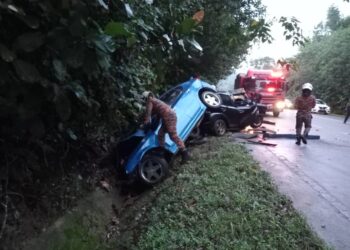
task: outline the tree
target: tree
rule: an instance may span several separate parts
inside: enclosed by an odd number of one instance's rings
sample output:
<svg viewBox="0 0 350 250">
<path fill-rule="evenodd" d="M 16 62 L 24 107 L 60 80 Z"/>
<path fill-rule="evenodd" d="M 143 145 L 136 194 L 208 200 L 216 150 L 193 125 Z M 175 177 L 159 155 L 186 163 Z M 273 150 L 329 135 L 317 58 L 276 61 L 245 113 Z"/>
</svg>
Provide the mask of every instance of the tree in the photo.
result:
<svg viewBox="0 0 350 250">
<path fill-rule="evenodd" d="M 324 22 L 320 22 L 320 23 L 316 25 L 313 31 L 313 39 L 319 41 L 325 37 L 328 33 L 326 28 L 324 24 L 322 23 Z"/>
<path fill-rule="evenodd" d="M 258 69 L 273 69 L 275 67 L 275 63 L 276 64 L 274 59 L 270 57 L 265 57 L 256 59 L 250 61 L 250 65 L 255 68 Z"/>
<path fill-rule="evenodd" d="M 336 30 L 339 26 L 341 18 L 340 15 L 339 9 L 333 5 L 329 7 L 327 14 L 327 18 L 326 27 L 330 29 L 332 32 Z"/>
<path fill-rule="evenodd" d="M 350 38 L 350 28 L 344 28 L 333 32 L 332 35 L 325 37 L 323 40 L 319 41 L 314 40 L 306 45 L 297 56 L 297 61 L 299 65 L 299 70 L 293 72 L 290 80 L 293 86 L 291 91 L 299 91 L 301 84 L 305 82 L 313 82 L 315 95 L 320 98 L 325 99 L 332 106 L 334 110 L 341 110 L 346 101 L 349 97 L 350 89 L 350 82 L 349 84 L 350 74 L 348 70 L 350 66 L 350 45 L 348 42 Z"/>
</svg>

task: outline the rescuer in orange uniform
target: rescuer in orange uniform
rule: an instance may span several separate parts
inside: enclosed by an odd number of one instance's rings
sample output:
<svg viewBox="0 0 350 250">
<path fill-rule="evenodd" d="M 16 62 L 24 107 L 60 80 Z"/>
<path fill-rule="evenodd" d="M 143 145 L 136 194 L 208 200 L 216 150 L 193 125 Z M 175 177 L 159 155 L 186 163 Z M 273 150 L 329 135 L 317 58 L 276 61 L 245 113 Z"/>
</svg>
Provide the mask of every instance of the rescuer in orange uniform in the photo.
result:
<svg viewBox="0 0 350 250">
<path fill-rule="evenodd" d="M 151 116 L 156 115 L 160 118 L 162 122 L 162 126 L 158 132 L 158 139 L 160 147 L 164 147 L 165 143 L 165 133 L 168 133 L 170 138 L 176 144 L 180 151 L 182 158 L 182 163 L 186 163 L 189 159 L 189 155 L 184 143 L 178 135 L 176 130 L 177 118 L 176 114 L 169 105 L 158 99 L 154 97 L 153 93 L 149 91 L 145 91 L 142 95 L 146 100 L 146 111 L 144 123 L 146 124 L 150 123 Z"/>
<path fill-rule="evenodd" d="M 294 105 L 297 110 L 296 119 L 296 138 L 297 140 L 295 144 L 300 145 L 301 140 L 304 144 L 307 144 L 307 137 L 310 131 L 312 122 L 312 116 L 311 112 L 312 108 L 314 108 L 316 104 L 316 100 L 314 96 L 311 95 L 313 88 L 312 84 L 308 83 L 304 83 L 302 87 L 302 95 L 296 98 Z M 302 135 L 302 131 L 303 123 L 305 126 L 304 132 Z"/>
</svg>

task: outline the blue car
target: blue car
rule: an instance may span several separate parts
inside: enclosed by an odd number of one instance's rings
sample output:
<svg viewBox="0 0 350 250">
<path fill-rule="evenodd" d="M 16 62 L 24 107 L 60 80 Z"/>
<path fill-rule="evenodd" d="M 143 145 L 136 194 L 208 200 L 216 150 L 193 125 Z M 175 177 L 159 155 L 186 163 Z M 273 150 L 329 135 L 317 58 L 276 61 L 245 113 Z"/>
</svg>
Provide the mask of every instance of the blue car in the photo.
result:
<svg viewBox="0 0 350 250">
<path fill-rule="evenodd" d="M 149 185 L 153 185 L 159 182 L 167 176 L 169 163 L 178 150 L 176 145 L 166 134 L 165 143 L 165 148 L 160 147 L 158 142 L 157 135 L 162 123 L 153 118 L 151 128 L 138 130 L 125 140 L 118 144 L 118 165 L 127 177 L 135 178 L 145 184 Z M 177 131 L 180 138 L 185 141 L 194 129 L 198 126 L 208 107 L 212 109 L 219 108 L 221 104 L 221 99 L 215 90 L 215 86 L 209 84 L 198 79 L 192 79 L 171 89 L 165 93 L 159 98 L 173 108 L 177 115 Z"/>
</svg>

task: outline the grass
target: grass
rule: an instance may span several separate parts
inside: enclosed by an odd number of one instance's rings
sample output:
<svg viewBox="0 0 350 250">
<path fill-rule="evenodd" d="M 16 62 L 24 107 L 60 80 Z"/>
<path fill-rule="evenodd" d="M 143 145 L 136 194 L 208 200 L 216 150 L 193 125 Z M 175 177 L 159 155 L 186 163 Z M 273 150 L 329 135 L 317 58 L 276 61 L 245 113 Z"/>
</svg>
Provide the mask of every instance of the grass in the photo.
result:
<svg viewBox="0 0 350 250">
<path fill-rule="evenodd" d="M 49 246 L 48 247 L 49 250 L 104 250 L 113 249 L 112 247 L 107 245 L 101 238 L 101 232 L 104 229 L 99 228 L 98 222 L 92 221 L 97 219 L 87 215 L 79 215 L 77 216 L 71 216 L 69 222 L 64 225 L 63 232 L 62 234 L 55 234 L 51 237 Z"/>
<path fill-rule="evenodd" d="M 135 249 L 326 249 L 327 247 L 311 230 L 304 220 L 292 206 L 291 201 L 277 192 L 268 175 L 260 169 L 257 163 L 253 160 L 244 147 L 233 143 L 227 138 L 216 138 L 212 137 L 208 143 L 193 150 L 193 161 L 177 170 L 173 178 L 166 181 L 158 187 L 161 191 L 146 215 L 145 223 L 136 243 Z"/>
</svg>

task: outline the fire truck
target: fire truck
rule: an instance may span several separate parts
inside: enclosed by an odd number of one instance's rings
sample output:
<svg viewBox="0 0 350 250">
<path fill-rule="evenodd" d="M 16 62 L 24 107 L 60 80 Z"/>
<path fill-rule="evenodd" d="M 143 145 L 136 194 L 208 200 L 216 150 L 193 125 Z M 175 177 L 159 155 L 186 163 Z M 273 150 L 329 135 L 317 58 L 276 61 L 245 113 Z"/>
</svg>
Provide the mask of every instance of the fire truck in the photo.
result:
<svg viewBox="0 0 350 250">
<path fill-rule="evenodd" d="M 246 74 L 238 74 L 235 80 L 234 88 L 236 89 L 243 88 L 248 96 L 254 100 L 263 104 L 267 106 L 267 111 L 272 112 L 275 117 L 279 116 L 280 112 L 282 112 L 285 106 L 285 94 L 288 88 L 287 83 L 285 79 L 285 74 L 283 70 L 263 70 L 249 69 Z"/>
</svg>

